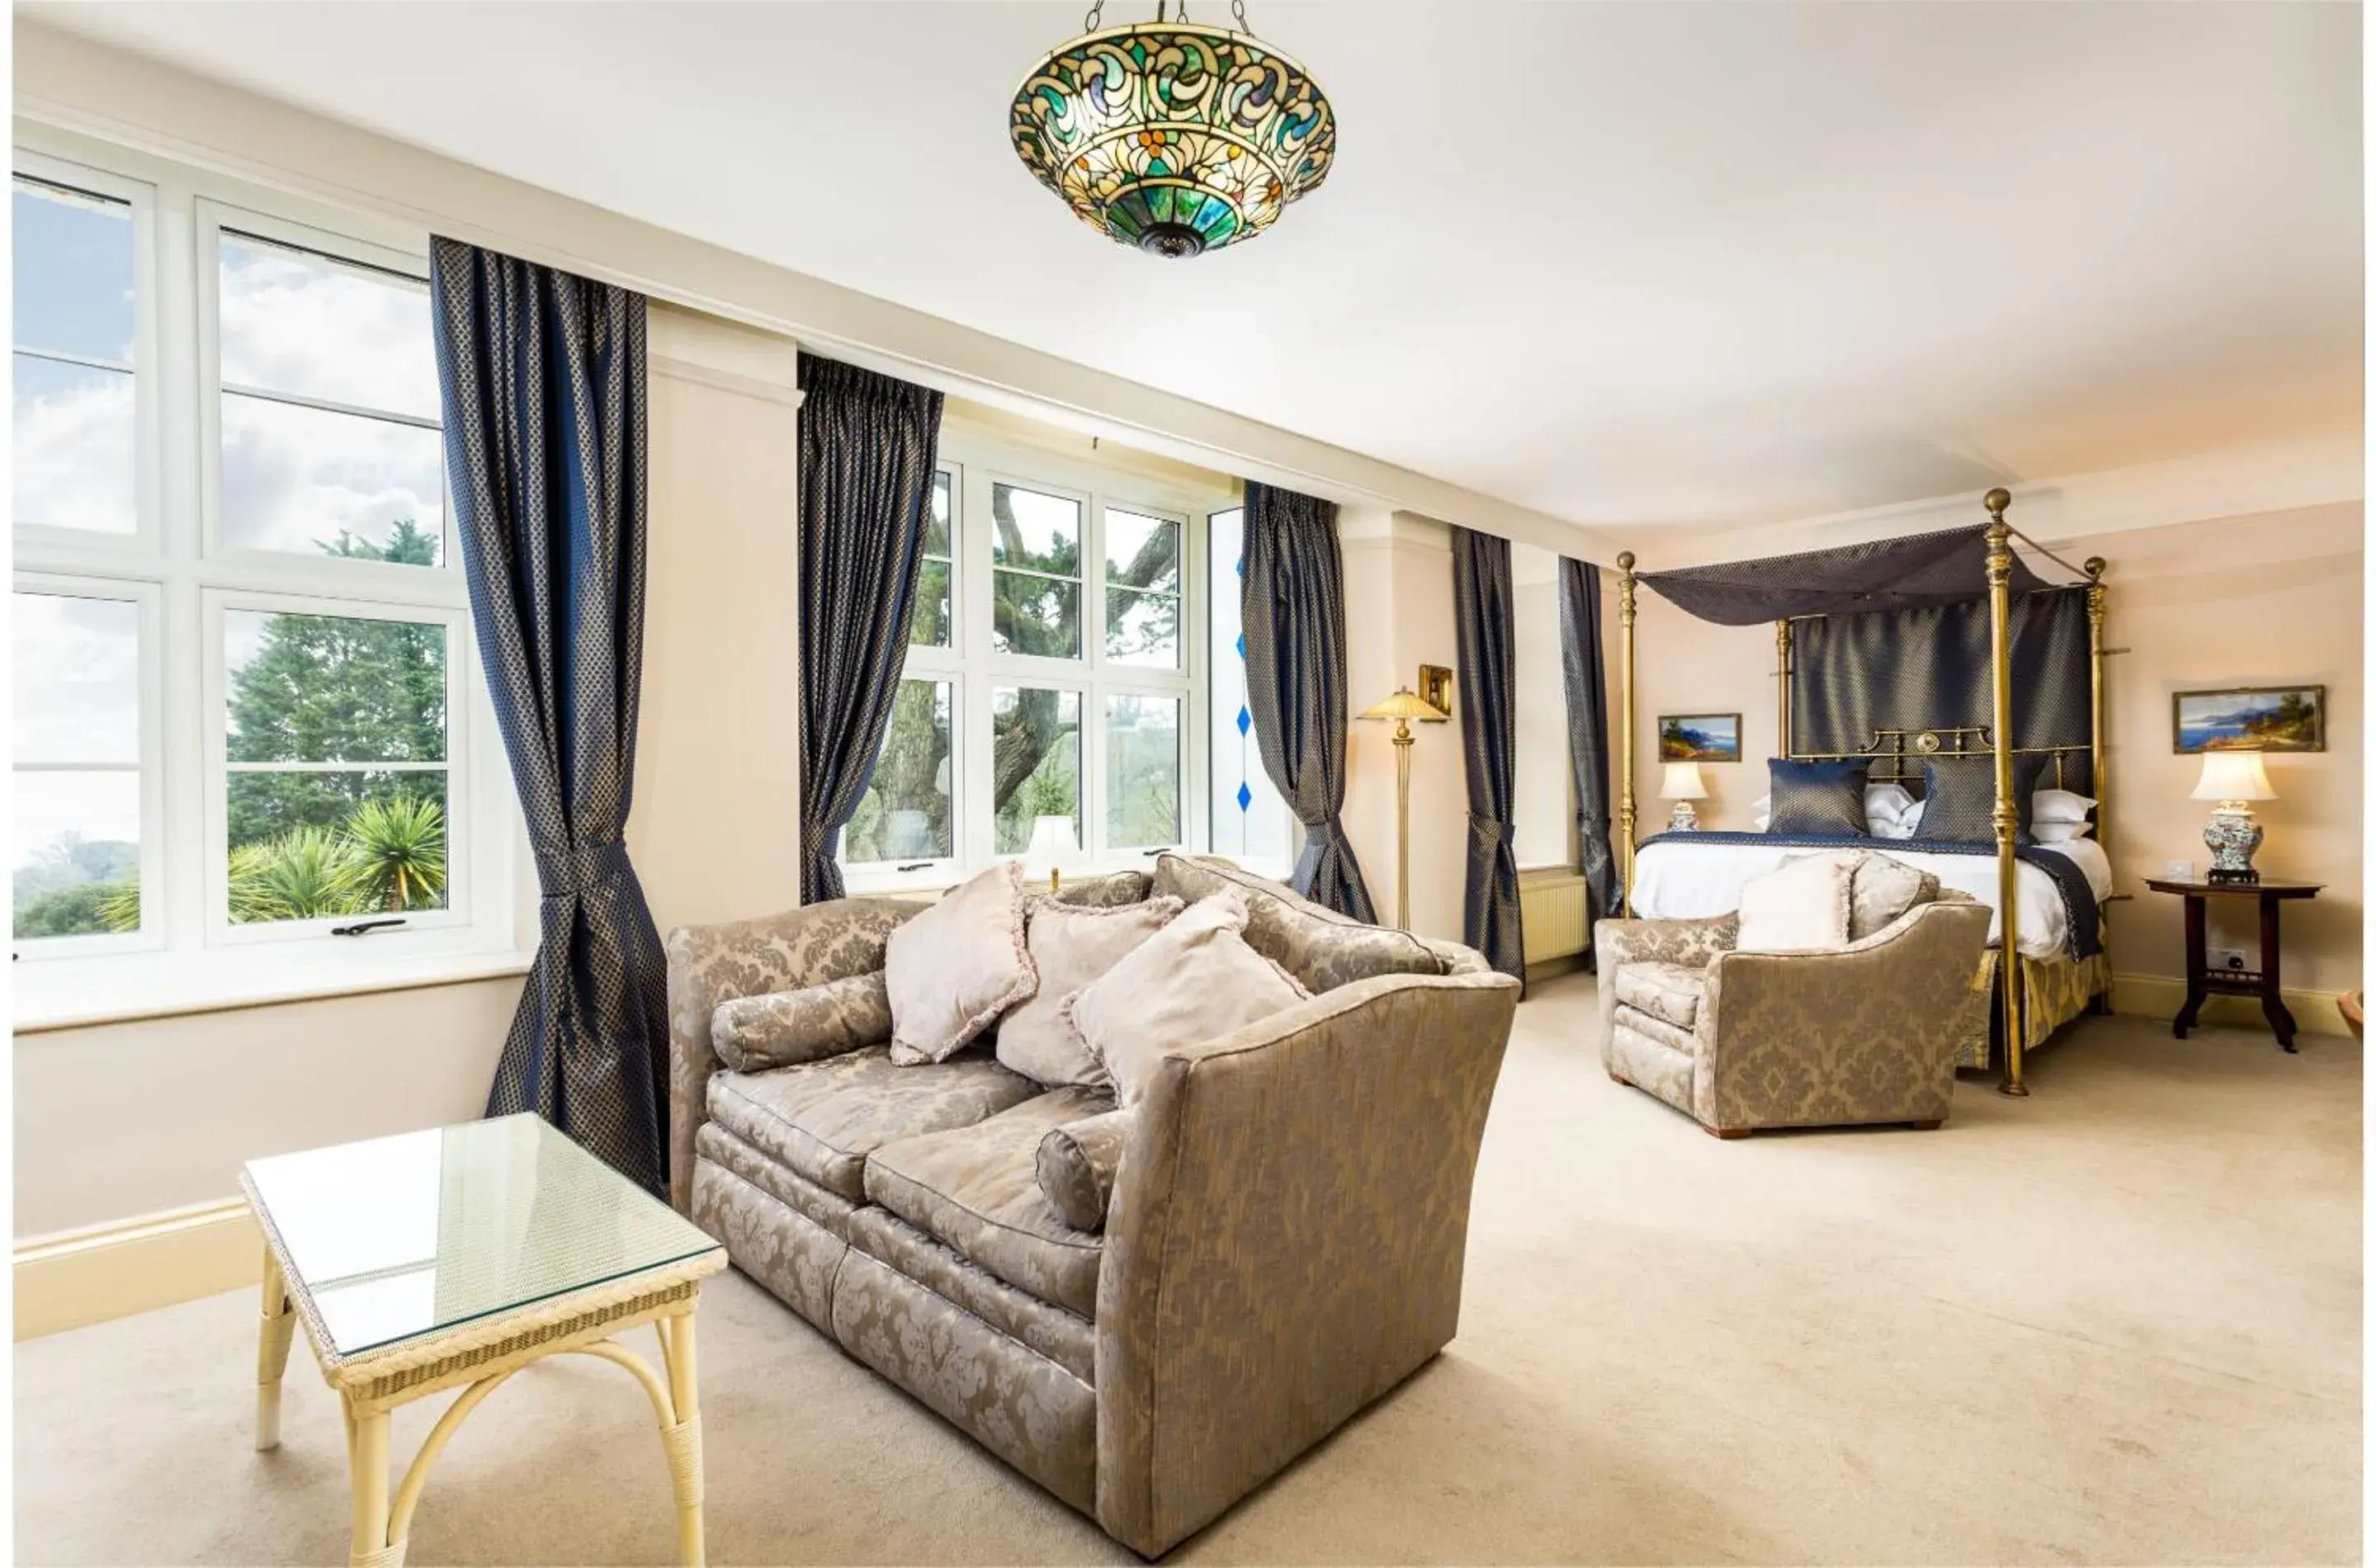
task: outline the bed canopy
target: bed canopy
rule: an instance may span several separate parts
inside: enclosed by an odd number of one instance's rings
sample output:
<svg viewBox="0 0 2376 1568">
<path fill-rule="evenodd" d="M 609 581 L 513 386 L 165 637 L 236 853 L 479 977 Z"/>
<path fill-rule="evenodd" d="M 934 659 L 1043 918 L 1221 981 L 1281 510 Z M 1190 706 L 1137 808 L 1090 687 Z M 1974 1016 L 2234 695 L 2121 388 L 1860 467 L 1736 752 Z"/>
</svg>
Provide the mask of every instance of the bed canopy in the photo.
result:
<svg viewBox="0 0 2376 1568">
<path fill-rule="evenodd" d="M 1775 624 L 1777 662 L 1777 754 L 1793 759 L 1870 758 L 1872 778 L 1919 778 L 1932 756 L 1992 756 L 1996 796 L 1991 818 L 1999 869 L 1999 980 L 2004 1094 L 2023 1097 L 2023 988 L 2016 953 L 2016 755 L 2049 758 L 2055 784 L 2103 797 L 2104 561 L 2096 557 L 2074 568 L 2025 538 L 2033 551 L 2079 579 L 2050 584 L 2014 551 L 2007 490 L 1995 489 L 1985 496 L 1986 525 L 1772 557 L 1636 575 L 1631 552 L 1618 555 L 1621 635 L 1620 861 L 1629 913 L 1634 891 L 1636 839 L 1634 632 L 1637 588 L 1644 584 L 1693 617 L 1721 625 Z"/>
</svg>

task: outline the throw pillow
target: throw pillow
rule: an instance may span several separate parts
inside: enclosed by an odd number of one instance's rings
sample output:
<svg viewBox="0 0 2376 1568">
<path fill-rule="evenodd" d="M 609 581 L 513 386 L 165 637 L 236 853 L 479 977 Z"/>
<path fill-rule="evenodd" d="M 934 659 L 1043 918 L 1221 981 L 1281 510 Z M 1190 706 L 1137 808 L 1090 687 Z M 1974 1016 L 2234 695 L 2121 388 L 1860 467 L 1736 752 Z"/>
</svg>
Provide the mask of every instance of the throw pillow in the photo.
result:
<svg viewBox="0 0 2376 1568">
<path fill-rule="evenodd" d="M 1867 852 L 1852 873 L 1849 940 L 1858 942 L 1880 932 L 1913 909 L 1937 899 L 1941 886 L 1939 877 L 1883 853 Z"/>
<path fill-rule="evenodd" d="M 898 928 L 886 943 L 885 974 L 893 1025 L 890 1060 L 902 1066 L 945 1060 L 992 1025 L 1011 1005 L 1033 996 L 1039 981 L 1027 947 L 1021 863 L 1009 861 L 979 874 Z"/>
<path fill-rule="evenodd" d="M 1294 1005 L 1313 994 L 1276 962 L 1253 951 L 1242 935 L 1249 918 L 1244 897 L 1231 888 L 1200 899 L 1063 1005 L 1073 1029 L 1099 1063 L 1125 1108 L 1137 1104 L 1163 1055 L 1174 1049 L 1215 1039 Z"/>
<path fill-rule="evenodd" d="M 1803 761 L 1777 758 L 1768 760 L 1771 807 L 1770 832 L 1834 837 L 1867 837 L 1864 797 L 1869 762 L 1861 758 L 1829 761 Z"/>
<path fill-rule="evenodd" d="M 757 1072 L 815 1061 L 887 1040 L 892 1033 L 892 1016 L 885 974 L 877 970 L 796 990 L 734 999 L 720 1004 L 712 1015 L 712 1045 L 726 1066 L 739 1072 Z"/>
<path fill-rule="evenodd" d="M 1995 770 L 1992 757 L 1974 756 L 1943 760 L 1934 758 L 1925 763 L 1925 808 L 1913 839 L 1968 843 L 1994 843 Z M 2017 843 L 2031 843 L 2031 797 L 2037 777 L 2047 759 L 2041 754 L 2014 756 L 2014 797 L 2020 813 L 2015 836 Z"/>
<path fill-rule="evenodd" d="M 1096 1232 L 1103 1229 L 1134 1114 L 1119 1109 L 1054 1127 L 1040 1140 L 1035 1158 L 1035 1175 L 1044 1195 L 1066 1224 L 1078 1230 Z"/>
<path fill-rule="evenodd" d="M 1106 1081 L 1102 1068 L 1062 1021 L 1061 1003 L 1107 972 L 1127 954 L 1162 929 L 1186 907 L 1179 898 L 1164 897 L 1115 907 L 1075 906 L 1042 898 L 1033 900 L 1028 918 L 1027 945 L 1040 981 L 1037 992 L 1000 1020 L 995 1054 L 1003 1064 L 1044 1085 L 1097 1085 Z"/>
<path fill-rule="evenodd" d="M 2040 789 L 2032 793 L 2032 819 L 2035 824 L 2085 824 L 2097 802 L 2095 799 L 2070 790 L 2056 789 Z"/>
<path fill-rule="evenodd" d="M 1852 914 L 1852 888 L 1855 861 L 1853 854 L 1820 854 L 1788 861 L 1776 871 L 1748 881 L 1742 888 L 1736 951 L 1780 953 L 1835 950 L 1847 944 Z"/>
<path fill-rule="evenodd" d="M 1359 921 L 1301 897 L 1292 889 L 1230 866 L 1166 853 L 1158 860 L 1153 886 L 1156 894 L 1176 896 L 1192 904 L 1224 888 L 1241 894 L 1250 917 L 1243 934 L 1253 950 L 1277 962 L 1311 992 L 1320 993 L 1354 981 L 1391 974 L 1441 975 L 1446 968 L 1440 956 L 1412 934 Z"/>
</svg>

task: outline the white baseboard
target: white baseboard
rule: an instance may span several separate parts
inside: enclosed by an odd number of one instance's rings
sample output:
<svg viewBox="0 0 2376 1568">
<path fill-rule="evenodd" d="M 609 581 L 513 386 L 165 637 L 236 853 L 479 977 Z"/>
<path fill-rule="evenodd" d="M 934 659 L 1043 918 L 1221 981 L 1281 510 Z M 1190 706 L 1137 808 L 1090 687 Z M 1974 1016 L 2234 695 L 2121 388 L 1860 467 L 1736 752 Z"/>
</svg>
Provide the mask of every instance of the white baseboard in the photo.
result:
<svg viewBox="0 0 2376 1568">
<path fill-rule="evenodd" d="M 257 1284 L 264 1243 L 244 1200 L 232 1199 L 18 1241 L 14 1252 L 14 1337 L 22 1340 Z"/>
<path fill-rule="evenodd" d="M 2116 1013 L 2173 1020 L 2183 1004 L 2187 989 L 2184 980 L 2174 977 L 2118 973 L 2113 976 L 2113 1008 Z M 2303 1033 L 2348 1036 L 2336 992 L 2281 988 L 2279 994 Z M 2205 1025 L 2227 1024 L 2266 1028 L 2257 998 L 2222 993 L 2207 997 L 2198 1021 Z"/>
</svg>

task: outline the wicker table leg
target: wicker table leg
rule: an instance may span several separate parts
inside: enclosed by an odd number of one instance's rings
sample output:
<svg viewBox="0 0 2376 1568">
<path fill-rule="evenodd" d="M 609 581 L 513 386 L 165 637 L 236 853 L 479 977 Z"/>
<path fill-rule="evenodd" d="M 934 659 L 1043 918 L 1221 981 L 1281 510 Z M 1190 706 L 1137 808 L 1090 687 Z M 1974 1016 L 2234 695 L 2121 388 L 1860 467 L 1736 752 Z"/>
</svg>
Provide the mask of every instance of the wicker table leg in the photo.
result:
<svg viewBox="0 0 2376 1568">
<path fill-rule="evenodd" d="M 282 1383 L 291 1347 L 295 1317 L 285 1282 L 268 1247 L 264 1255 L 257 1372 L 255 1447 L 259 1452 L 273 1449 L 279 1444 Z"/>
<path fill-rule="evenodd" d="M 674 1423 L 662 1431 L 675 1495 L 681 1562 L 686 1568 L 702 1568 L 706 1561 L 704 1517 L 705 1486 L 697 1384 L 694 1305 L 689 1301 L 683 1313 L 658 1321 L 667 1367 Z"/>
<path fill-rule="evenodd" d="M 352 1439 L 350 1449 L 352 1533 L 349 1568 L 402 1568 L 406 1542 L 400 1538 L 391 1544 L 388 1536 L 390 1507 L 388 1481 L 388 1412 L 383 1408 L 351 1417 Z"/>
</svg>

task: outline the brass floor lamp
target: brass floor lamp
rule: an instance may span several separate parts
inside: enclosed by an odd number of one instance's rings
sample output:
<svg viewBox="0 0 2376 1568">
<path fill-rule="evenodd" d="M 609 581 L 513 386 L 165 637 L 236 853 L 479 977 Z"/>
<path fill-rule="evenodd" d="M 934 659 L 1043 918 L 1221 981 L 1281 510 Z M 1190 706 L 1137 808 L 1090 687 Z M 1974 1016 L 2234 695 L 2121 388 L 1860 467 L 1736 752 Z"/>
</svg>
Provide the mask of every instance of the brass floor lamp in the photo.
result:
<svg viewBox="0 0 2376 1568">
<path fill-rule="evenodd" d="M 1408 899 L 1410 751 L 1415 740 L 1409 727 L 1410 721 L 1446 723 L 1450 715 L 1406 688 L 1400 688 L 1392 695 L 1358 717 L 1364 720 L 1393 720 L 1396 727 L 1391 741 L 1396 748 L 1397 773 L 1397 841 L 1396 929 L 1409 930 Z"/>
</svg>

